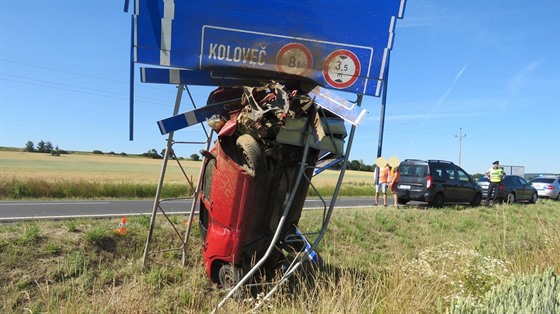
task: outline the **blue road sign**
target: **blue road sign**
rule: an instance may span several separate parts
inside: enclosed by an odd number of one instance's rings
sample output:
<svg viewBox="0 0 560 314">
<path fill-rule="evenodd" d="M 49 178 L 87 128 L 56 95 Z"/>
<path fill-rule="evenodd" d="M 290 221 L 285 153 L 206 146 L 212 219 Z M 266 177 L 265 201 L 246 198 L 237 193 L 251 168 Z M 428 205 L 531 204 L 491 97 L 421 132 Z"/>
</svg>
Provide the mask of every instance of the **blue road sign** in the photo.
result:
<svg viewBox="0 0 560 314">
<path fill-rule="evenodd" d="M 396 19 L 403 16 L 405 0 L 382 0 L 314 1 L 310 0 L 294 1 L 270 0 L 265 2 L 253 0 L 237 1 L 195 0 L 174 2 L 170 0 L 136 0 L 133 17 L 133 62 L 138 63 L 184 69 L 193 71 L 190 75 L 199 78 L 192 81 L 211 83 L 208 79 L 222 72 L 234 77 L 247 77 L 283 80 L 310 80 L 325 88 L 376 96 L 380 95 L 386 64 L 393 40 L 393 35 Z"/>
</svg>

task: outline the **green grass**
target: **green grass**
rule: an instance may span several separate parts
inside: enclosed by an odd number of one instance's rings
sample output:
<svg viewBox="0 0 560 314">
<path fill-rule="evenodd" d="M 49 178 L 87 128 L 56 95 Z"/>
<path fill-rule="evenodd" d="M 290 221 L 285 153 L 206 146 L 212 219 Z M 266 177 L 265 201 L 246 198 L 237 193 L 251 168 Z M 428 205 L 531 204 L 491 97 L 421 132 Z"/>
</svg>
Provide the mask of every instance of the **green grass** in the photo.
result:
<svg viewBox="0 0 560 314">
<path fill-rule="evenodd" d="M 557 281 L 553 281 L 560 267 L 559 203 L 541 199 L 537 204 L 471 208 L 459 206 L 447 207 L 441 210 L 409 207 L 402 209 L 386 208 L 336 209 L 326 234 L 318 249 L 326 265 L 309 280 L 299 274 L 294 289 L 281 289 L 257 312 L 270 313 L 378 313 L 471 313 L 473 308 L 497 304 L 509 309 L 517 301 L 529 302 L 531 292 L 540 300 L 542 307 L 558 305 Z M 171 251 L 151 255 L 146 271 L 140 269 L 149 221 L 147 215 L 127 218 L 127 235 L 116 234 L 120 219 L 92 219 L 6 223 L 0 225 L 0 313 L 41 312 L 94 313 L 133 312 L 150 313 L 159 312 L 206 313 L 211 311 L 226 293 L 209 282 L 203 269 L 198 230 L 195 223 L 188 249 L 187 267 L 181 267 L 182 252 Z M 165 249 L 179 247 L 181 241 L 164 218 L 158 216 L 151 249 Z M 321 211 L 304 211 L 299 228 L 304 232 L 316 231 L 322 216 Z M 256 302 L 248 297 L 237 301 L 229 300 L 221 313 L 250 312 Z M 185 231 L 185 216 L 174 216 L 171 220 L 179 230 Z"/>
<path fill-rule="evenodd" d="M 124 183 L 106 182 L 74 181 L 68 181 L 28 180 L 12 179 L 11 181 L 0 181 L 0 199 L 31 199 L 35 198 L 48 199 L 53 199 L 78 198 L 82 199 L 113 198 L 139 199 L 152 198 L 155 196 L 157 188 L 157 182 L 149 183 Z M 191 195 L 187 184 L 165 184 L 162 190 L 162 197 L 167 198 L 187 197 Z"/>
</svg>

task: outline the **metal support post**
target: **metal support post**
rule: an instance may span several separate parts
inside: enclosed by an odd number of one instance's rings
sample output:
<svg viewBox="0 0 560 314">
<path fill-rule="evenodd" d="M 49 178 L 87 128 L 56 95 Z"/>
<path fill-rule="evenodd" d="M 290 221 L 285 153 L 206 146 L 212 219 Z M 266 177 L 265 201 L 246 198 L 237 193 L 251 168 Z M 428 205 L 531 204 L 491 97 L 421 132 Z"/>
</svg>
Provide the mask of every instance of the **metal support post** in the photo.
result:
<svg viewBox="0 0 560 314">
<path fill-rule="evenodd" d="M 161 191 L 163 187 L 163 183 L 171 150 L 173 143 L 173 138 L 174 132 L 170 132 L 167 141 L 167 145 L 163 159 L 162 166 L 158 183 L 156 194 L 152 211 L 152 215 L 148 235 L 146 241 L 145 248 L 143 256 L 142 265 L 142 270 L 144 270 L 147 264 L 147 260 L 149 252 L 149 248 L 152 236 L 158 209 L 160 204 Z M 184 85 L 180 84 L 178 88 L 175 104 L 173 112 L 173 115 L 177 115 L 179 111 Z M 183 246 L 183 250 L 185 250 L 184 245 Z"/>
</svg>

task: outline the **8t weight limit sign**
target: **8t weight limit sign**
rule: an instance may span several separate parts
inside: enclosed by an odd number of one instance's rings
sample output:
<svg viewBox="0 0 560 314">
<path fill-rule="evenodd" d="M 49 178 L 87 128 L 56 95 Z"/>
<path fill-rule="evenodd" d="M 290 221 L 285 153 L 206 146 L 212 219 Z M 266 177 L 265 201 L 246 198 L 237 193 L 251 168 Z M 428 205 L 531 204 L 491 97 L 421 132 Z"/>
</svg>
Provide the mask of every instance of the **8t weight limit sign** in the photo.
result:
<svg viewBox="0 0 560 314">
<path fill-rule="evenodd" d="M 277 55 L 276 62 L 276 67 L 279 72 L 284 73 L 302 76 L 306 76 L 313 64 L 313 61 L 311 53 L 307 47 L 301 44 L 297 43 L 289 43 L 280 49 Z"/>
</svg>

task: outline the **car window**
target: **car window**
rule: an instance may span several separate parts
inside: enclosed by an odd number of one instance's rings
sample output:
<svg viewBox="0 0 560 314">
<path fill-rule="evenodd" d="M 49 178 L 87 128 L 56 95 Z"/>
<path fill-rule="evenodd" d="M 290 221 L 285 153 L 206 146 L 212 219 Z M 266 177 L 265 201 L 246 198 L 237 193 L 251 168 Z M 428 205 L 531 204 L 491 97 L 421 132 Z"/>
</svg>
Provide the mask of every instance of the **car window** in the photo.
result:
<svg viewBox="0 0 560 314">
<path fill-rule="evenodd" d="M 443 174 L 442 172 L 443 177 L 447 179 L 456 180 L 455 168 L 453 166 L 445 164 L 446 165 L 442 165 L 443 167 Z"/>
<path fill-rule="evenodd" d="M 519 179 L 521 178 L 515 176 L 511 176 L 509 180 L 513 187 L 514 186 L 521 186 L 522 184 Z"/>
<path fill-rule="evenodd" d="M 432 175 L 437 178 L 445 178 L 444 170 L 441 164 L 434 164 L 432 167 Z"/>
<path fill-rule="evenodd" d="M 210 195 L 213 178 L 215 166 L 216 166 L 216 160 L 217 159 L 213 158 L 207 162 L 204 172 L 204 180 L 202 189 L 203 195 L 207 200 L 210 200 Z"/>
<path fill-rule="evenodd" d="M 421 177 L 425 177 L 427 173 L 427 166 L 425 165 L 419 165 L 401 164 L 399 168 L 400 168 L 401 174 L 402 176 Z"/>
<path fill-rule="evenodd" d="M 524 178 L 518 177 L 518 179 L 520 183 L 520 184 L 525 185 L 529 185 L 529 184 Z"/>
<path fill-rule="evenodd" d="M 446 180 L 450 179 L 451 180 L 455 180 L 456 176 L 454 167 L 451 164 L 435 163 L 432 166 L 432 175 L 437 178 L 445 179 Z"/>
<path fill-rule="evenodd" d="M 469 176 L 466 172 L 461 169 L 457 169 L 458 176 L 460 181 L 467 182 L 471 181 Z"/>
<path fill-rule="evenodd" d="M 555 179 L 549 178 L 536 178 L 531 180 L 532 183 L 553 183 Z"/>
</svg>

